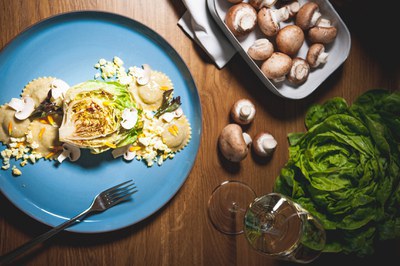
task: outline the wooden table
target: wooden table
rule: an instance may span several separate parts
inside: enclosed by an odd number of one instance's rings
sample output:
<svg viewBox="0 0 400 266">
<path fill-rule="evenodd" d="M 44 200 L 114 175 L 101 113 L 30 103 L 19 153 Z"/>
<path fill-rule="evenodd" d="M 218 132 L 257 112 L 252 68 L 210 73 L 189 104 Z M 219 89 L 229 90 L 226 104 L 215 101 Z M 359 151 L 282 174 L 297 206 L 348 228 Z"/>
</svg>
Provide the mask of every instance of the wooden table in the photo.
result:
<svg viewBox="0 0 400 266">
<path fill-rule="evenodd" d="M 257 77 L 245 64 L 242 58 L 237 54 L 225 68 L 218 70 L 208 57 L 176 24 L 186 9 L 180 0 L 161 1 L 157 0 L 68 0 L 0 0 L 0 48 L 4 46 L 23 30 L 41 20 L 60 13 L 79 10 L 99 10 L 118 13 L 136 20 L 152 28 L 168 41 L 182 57 L 193 75 L 201 99 L 203 128 L 200 149 L 194 166 L 186 181 L 175 197 L 163 208 L 146 220 L 122 230 L 108 233 L 89 235 L 63 232 L 17 262 L 28 265 L 276 265 L 281 263 L 257 253 L 250 248 L 243 235 L 229 236 L 219 233 L 210 223 L 207 216 L 207 203 L 212 190 L 225 180 L 239 180 L 249 184 L 258 195 L 271 191 L 274 180 L 288 158 L 287 133 L 304 131 L 304 116 L 307 109 L 312 103 L 321 103 L 334 96 L 344 97 L 350 104 L 361 92 L 378 87 L 393 90 L 400 89 L 400 68 L 399 53 L 389 50 L 395 48 L 394 39 L 378 34 L 381 29 L 389 33 L 391 19 L 388 13 L 382 14 L 377 20 L 365 19 L 377 9 L 383 9 L 366 3 L 361 12 L 353 5 L 340 1 L 333 2 L 352 33 L 352 46 L 348 60 L 309 97 L 296 101 L 279 98 L 265 88 Z M 260 160 L 251 154 L 238 165 L 228 164 L 221 159 L 217 147 L 217 138 L 223 127 L 230 122 L 228 114 L 232 104 L 239 98 L 248 98 L 255 103 L 257 110 L 256 121 L 246 130 L 252 136 L 261 131 L 269 131 L 275 136 L 279 144 L 271 160 Z M 1 194 L 0 199 L 0 253 L 4 254 L 49 229 L 20 211 Z M 397 264 L 400 257 L 400 242 L 388 241 L 378 246 L 375 255 L 367 259 L 324 254 L 314 264 L 337 264 L 346 261 L 361 265 L 372 265 L 385 261 L 384 265 Z M 378 20 L 383 24 L 373 25 Z"/>
</svg>

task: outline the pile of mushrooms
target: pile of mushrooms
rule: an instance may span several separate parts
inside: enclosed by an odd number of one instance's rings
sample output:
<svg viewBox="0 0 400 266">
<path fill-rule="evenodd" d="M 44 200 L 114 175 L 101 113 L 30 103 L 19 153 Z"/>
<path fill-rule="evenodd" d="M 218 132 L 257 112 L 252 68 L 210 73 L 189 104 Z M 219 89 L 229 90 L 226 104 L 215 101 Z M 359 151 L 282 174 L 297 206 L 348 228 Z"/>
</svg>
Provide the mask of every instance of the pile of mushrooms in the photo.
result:
<svg viewBox="0 0 400 266">
<path fill-rule="evenodd" d="M 246 35 L 255 30 L 256 25 L 265 36 L 256 40 L 247 50 L 248 55 L 260 65 L 260 69 L 266 77 L 276 83 L 287 80 L 290 84 L 299 85 L 304 83 L 307 79 L 311 70 L 322 66 L 327 62 L 328 54 L 325 49 L 325 45 L 333 42 L 337 35 L 337 28 L 332 25 L 331 21 L 323 16 L 317 3 L 310 1 L 301 5 L 297 0 L 251 0 L 244 2 L 241 0 L 227 0 L 233 5 L 229 8 L 225 18 L 225 23 L 231 31 L 236 37 L 241 37 Z M 306 41 L 310 45 L 305 58 L 298 57 L 298 52 Z M 282 27 L 282 22 L 287 24 Z"/>
<path fill-rule="evenodd" d="M 230 111 L 230 115 L 234 123 L 229 124 L 224 127 L 218 139 L 218 146 L 223 156 L 228 160 L 232 162 L 239 162 L 246 158 L 251 146 L 255 154 L 262 157 L 268 157 L 272 155 L 277 145 L 277 142 L 271 134 L 267 132 L 258 133 L 253 140 L 249 134 L 243 131 L 242 126 L 250 124 L 254 120 L 256 112 L 254 104 L 249 99 L 241 99 L 233 104 Z"/>
</svg>

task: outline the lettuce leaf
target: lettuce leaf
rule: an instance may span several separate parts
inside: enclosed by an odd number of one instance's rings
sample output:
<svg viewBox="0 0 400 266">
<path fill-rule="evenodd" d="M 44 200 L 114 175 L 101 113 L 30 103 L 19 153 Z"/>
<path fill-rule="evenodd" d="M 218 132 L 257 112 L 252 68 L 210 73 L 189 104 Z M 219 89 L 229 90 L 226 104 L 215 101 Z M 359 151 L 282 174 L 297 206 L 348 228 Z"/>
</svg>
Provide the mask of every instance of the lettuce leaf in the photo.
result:
<svg viewBox="0 0 400 266">
<path fill-rule="evenodd" d="M 289 159 L 274 183 L 274 191 L 290 196 L 320 220 L 327 232 L 327 242 L 324 252 L 356 253 L 359 257 L 373 253 L 375 243 L 379 240 L 400 237 L 400 93 L 379 89 L 369 91 L 361 95 L 350 107 L 343 98 L 336 97 L 322 104 L 311 106 L 305 117 L 307 132 L 289 134 Z"/>
</svg>

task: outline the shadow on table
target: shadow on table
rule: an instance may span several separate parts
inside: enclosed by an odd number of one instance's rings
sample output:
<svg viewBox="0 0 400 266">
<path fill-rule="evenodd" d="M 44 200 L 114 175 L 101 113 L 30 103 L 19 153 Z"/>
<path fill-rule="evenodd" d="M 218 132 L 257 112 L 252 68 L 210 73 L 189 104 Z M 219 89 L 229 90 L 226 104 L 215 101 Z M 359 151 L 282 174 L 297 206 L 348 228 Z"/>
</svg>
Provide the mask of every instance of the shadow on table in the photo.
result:
<svg viewBox="0 0 400 266">
<path fill-rule="evenodd" d="M 146 219 L 131 226 L 110 232 L 85 234 L 63 231 L 54 236 L 45 242 L 32 249 L 32 251 L 15 260 L 12 265 L 24 265 L 39 254 L 46 252 L 50 246 L 59 246 L 81 248 L 101 246 L 115 242 L 131 237 L 138 232 L 142 231 L 147 226 L 157 219 L 158 215 L 168 206 L 173 199 L 155 213 Z M 28 241 L 52 229 L 52 228 L 30 217 L 16 207 L 0 192 L 0 220 L 4 220 L 8 224 L 27 237 Z M 1 235 L 1 241 L 7 241 L 7 235 Z M 23 242 L 14 247 L 9 248 L 14 249 L 26 243 Z M 9 252 L 12 250 L 8 250 L 5 252 Z"/>
</svg>

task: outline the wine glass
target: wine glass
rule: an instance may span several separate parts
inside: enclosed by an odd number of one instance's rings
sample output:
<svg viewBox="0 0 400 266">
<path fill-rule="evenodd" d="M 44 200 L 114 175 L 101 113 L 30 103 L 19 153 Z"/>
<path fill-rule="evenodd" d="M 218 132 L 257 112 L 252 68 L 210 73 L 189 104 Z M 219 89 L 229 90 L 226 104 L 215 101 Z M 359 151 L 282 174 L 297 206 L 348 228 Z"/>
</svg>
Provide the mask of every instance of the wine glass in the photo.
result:
<svg viewBox="0 0 400 266">
<path fill-rule="evenodd" d="M 225 234 L 236 235 L 244 233 L 249 244 L 260 253 L 280 259 L 303 263 L 307 263 L 316 259 L 320 254 L 325 246 L 326 236 L 325 231 L 320 222 L 301 206 L 286 196 L 279 193 L 269 193 L 256 198 L 256 193 L 245 183 L 238 181 L 226 181 L 221 184 L 213 191 L 208 203 L 208 215 L 214 227 L 219 231 Z"/>
</svg>

